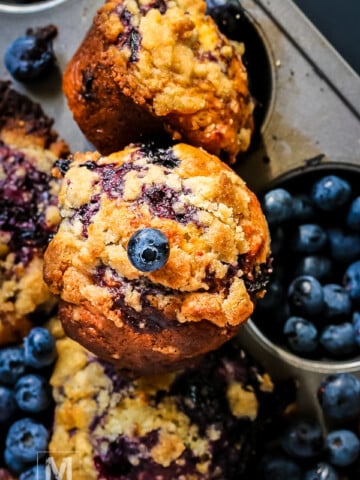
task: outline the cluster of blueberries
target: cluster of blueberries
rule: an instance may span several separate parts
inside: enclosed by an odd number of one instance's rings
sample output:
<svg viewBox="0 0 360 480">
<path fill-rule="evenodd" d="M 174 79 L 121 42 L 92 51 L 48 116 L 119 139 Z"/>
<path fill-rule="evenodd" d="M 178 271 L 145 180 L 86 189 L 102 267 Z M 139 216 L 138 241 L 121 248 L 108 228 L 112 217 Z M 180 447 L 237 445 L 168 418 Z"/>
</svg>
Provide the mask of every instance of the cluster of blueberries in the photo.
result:
<svg viewBox="0 0 360 480">
<path fill-rule="evenodd" d="M 322 174 L 311 182 L 305 180 L 272 189 L 263 196 L 262 202 L 264 211 L 270 227 L 274 260 L 274 274 L 270 282 L 267 295 L 258 303 L 253 319 L 259 328 L 275 343 L 287 348 L 299 356 L 316 359 L 344 359 L 360 354 L 360 197 L 353 184 L 343 175 L 332 173 L 327 175 Z"/>
<path fill-rule="evenodd" d="M 259 480 L 354 480 L 360 478 L 360 443 L 358 426 L 360 418 L 360 381 L 352 373 L 339 373 L 325 377 L 318 389 L 318 400 L 327 424 L 334 426 L 324 431 L 317 421 L 297 418 L 284 423 L 278 436 L 270 442 L 259 464 Z"/>
<path fill-rule="evenodd" d="M 49 431 L 53 417 L 53 411 L 54 405 L 49 380 L 57 354 L 55 338 L 44 327 L 34 327 L 19 346 L 11 346 L 0 349 L 0 427 L 5 434 L 0 446 L 4 456 L 0 461 L 0 472 L 2 463 L 13 473 L 19 475 L 19 480 L 45 480 L 45 465 L 40 465 L 46 454 L 49 438 Z"/>
</svg>

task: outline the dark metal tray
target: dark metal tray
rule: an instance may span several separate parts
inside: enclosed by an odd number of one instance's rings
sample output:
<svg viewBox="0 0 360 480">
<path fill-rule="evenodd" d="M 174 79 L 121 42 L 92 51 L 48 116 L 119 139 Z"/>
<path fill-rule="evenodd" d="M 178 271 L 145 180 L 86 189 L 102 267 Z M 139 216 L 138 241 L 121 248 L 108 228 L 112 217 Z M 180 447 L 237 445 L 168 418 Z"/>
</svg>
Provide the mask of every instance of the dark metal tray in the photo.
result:
<svg viewBox="0 0 360 480">
<path fill-rule="evenodd" d="M 266 80 L 269 84 L 267 103 L 258 137 L 250 152 L 234 168 L 256 192 L 263 189 L 271 180 L 288 171 L 320 160 L 324 162 L 342 162 L 360 165 L 360 78 L 314 27 L 291 0 L 241 0 L 242 4 L 263 45 L 268 61 L 268 70 Z M 51 78 L 40 81 L 30 87 L 13 81 L 14 87 L 42 104 L 46 112 L 55 119 L 55 127 L 68 142 L 73 151 L 91 148 L 73 120 L 61 90 L 61 72 L 81 41 L 91 22 L 96 10 L 104 0 L 49 0 L 21 6 L 0 0 L 0 56 L 1 60 L 9 42 L 25 32 L 27 28 L 43 26 L 52 23 L 58 27 L 59 33 L 53 44 L 60 69 Z M 303 409 L 320 415 L 314 392 L 322 375 L 338 369 L 360 373 L 360 362 L 351 362 L 346 365 L 321 366 L 307 364 L 271 347 L 248 321 L 240 336 L 247 349 L 266 365 L 274 376 L 295 375 L 300 382 L 299 403 Z M 11 79 L 1 61 L 0 78 Z"/>
</svg>

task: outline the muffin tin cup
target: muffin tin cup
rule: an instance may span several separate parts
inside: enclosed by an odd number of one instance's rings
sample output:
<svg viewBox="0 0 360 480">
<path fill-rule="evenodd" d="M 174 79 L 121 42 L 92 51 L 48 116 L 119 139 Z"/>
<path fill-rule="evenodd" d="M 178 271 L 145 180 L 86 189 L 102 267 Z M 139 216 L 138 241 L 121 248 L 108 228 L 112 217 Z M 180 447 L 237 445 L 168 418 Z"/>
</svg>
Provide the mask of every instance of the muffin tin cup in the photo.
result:
<svg viewBox="0 0 360 480">
<path fill-rule="evenodd" d="M 294 379 L 297 385 L 297 407 L 299 414 L 314 418 L 319 421 L 325 431 L 332 426 L 324 417 L 317 396 L 317 391 L 321 382 L 326 376 L 336 373 L 351 373 L 360 378 L 360 355 L 343 361 L 337 360 L 310 360 L 294 354 L 271 341 L 258 327 L 253 320 L 249 319 L 240 331 L 239 336 L 242 346 L 267 369 L 273 379 L 281 381 L 289 379 Z M 291 192 L 299 193 L 303 189 L 307 188 L 323 176 L 332 174 L 337 175 L 351 182 L 355 188 L 360 182 L 360 165 L 341 163 L 328 163 L 316 165 L 309 165 L 292 170 L 271 181 L 264 192 L 274 188 L 284 188 Z M 270 315 L 268 321 L 271 325 L 272 319 Z"/>
<path fill-rule="evenodd" d="M 356 359 L 344 361 L 314 361 L 302 358 L 291 353 L 276 345 L 267 338 L 257 327 L 250 318 L 242 327 L 238 335 L 241 344 L 269 373 L 274 381 L 285 381 L 289 379 L 294 379 L 297 387 L 296 406 L 298 414 L 318 421 L 325 432 L 332 428 L 331 422 L 325 418 L 317 398 L 317 391 L 321 382 L 326 376 L 336 373 L 351 373 L 360 378 L 360 359 Z"/>
</svg>

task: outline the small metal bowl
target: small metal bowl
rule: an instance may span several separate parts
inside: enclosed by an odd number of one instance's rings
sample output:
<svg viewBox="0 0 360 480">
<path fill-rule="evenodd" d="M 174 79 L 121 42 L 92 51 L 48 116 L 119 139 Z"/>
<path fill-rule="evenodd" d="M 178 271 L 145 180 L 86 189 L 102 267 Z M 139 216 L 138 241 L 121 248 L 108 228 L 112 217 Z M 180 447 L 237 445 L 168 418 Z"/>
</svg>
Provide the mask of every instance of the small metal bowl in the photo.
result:
<svg viewBox="0 0 360 480">
<path fill-rule="evenodd" d="M 318 419 L 325 432 L 330 426 L 324 416 L 317 398 L 317 391 L 322 380 L 328 375 L 341 372 L 351 373 L 360 378 L 360 356 L 344 360 L 312 360 L 301 357 L 276 344 L 265 335 L 250 318 L 240 331 L 239 336 L 242 346 L 267 370 L 274 380 L 282 381 L 289 379 L 294 379 L 297 385 L 297 411 L 303 416 Z M 340 163 L 322 163 L 318 165 L 308 165 L 302 168 L 295 169 L 279 177 L 270 183 L 266 191 L 273 188 L 282 187 L 293 193 L 299 193 L 302 185 L 309 185 L 324 175 L 331 174 L 336 174 L 350 181 L 354 186 L 360 184 L 360 165 Z"/>
</svg>

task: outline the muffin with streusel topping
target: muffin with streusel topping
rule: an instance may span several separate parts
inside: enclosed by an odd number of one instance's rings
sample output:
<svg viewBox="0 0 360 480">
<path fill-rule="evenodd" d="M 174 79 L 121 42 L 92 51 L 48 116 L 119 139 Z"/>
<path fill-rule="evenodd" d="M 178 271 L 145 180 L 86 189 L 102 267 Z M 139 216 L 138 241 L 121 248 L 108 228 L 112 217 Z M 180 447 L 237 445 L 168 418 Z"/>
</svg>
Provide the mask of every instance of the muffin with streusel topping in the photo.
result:
<svg viewBox="0 0 360 480">
<path fill-rule="evenodd" d="M 132 146 L 106 157 L 94 152 L 78 153 L 61 168 L 66 171 L 59 197 L 61 224 L 45 253 L 44 277 L 52 292 L 60 296 L 60 316 L 67 333 L 100 357 L 137 375 L 170 370 L 193 362 L 201 355 L 217 348 L 236 334 L 240 326 L 252 313 L 256 299 L 263 295 L 270 267 L 268 228 L 257 198 L 247 187 L 242 179 L 216 157 L 185 143 L 163 148 L 148 144 L 141 146 Z"/>
<path fill-rule="evenodd" d="M 59 219 L 57 207 L 57 195 L 59 187 L 59 181 L 51 176 L 51 171 L 55 161 L 68 153 L 68 148 L 52 128 L 53 121 L 47 117 L 40 106 L 21 94 L 10 88 L 9 82 L 0 81 L 0 344 L 18 341 L 25 335 L 30 327 L 32 319 L 38 319 L 44 313 L 48 313 L 53 307 L 56 301 L 44 282 L 42 274 L 43 264 L 43 253 L 51 235 L 55 232 Z"/>
<path fill-rule="evenodd" d="M 77 480 L 208 480 L 212 479 L 243 480 L 255 477 L 256 463 L 262 454 L 264 446 L 280 423 L 285 406 L 293 400 L 291 390 L 280 385 L 274 385 L 271 380 L 235 342 L 231 341 L 215 352 L 209 353 L 197 367 L 172 373 L 140 378 L 132 381 L 122 375 L 110 364 L 99 360 L 74 341 L 66 337 L 57 340 L 58 359 L 51 380 L 56 405 L 53 432 L 49 448 L 52 457 L 58 466 L 71 457 L 72 477 Z"/>
<path fill-rule="evenodd" d="M 123 148 L 131 142 L 163 135 L 165 131 L 177 141 L 182 141 L 205 149 L 229 163 L 234 163 L 238 154 L 248 149 L 253 128 L 253 103 L 249 93 L 247 73 L 242 61 L 239 49 L 222 34 L 211 17 L 205 14 L 207 3 L 203 0 L 139 0 L 108 0 L 96 14 L 92 27 L 65 70 L 63 80 L 63 88 L 76 121 L 86 136 L 101 153 L 108 154 Z"/>
</svg>

